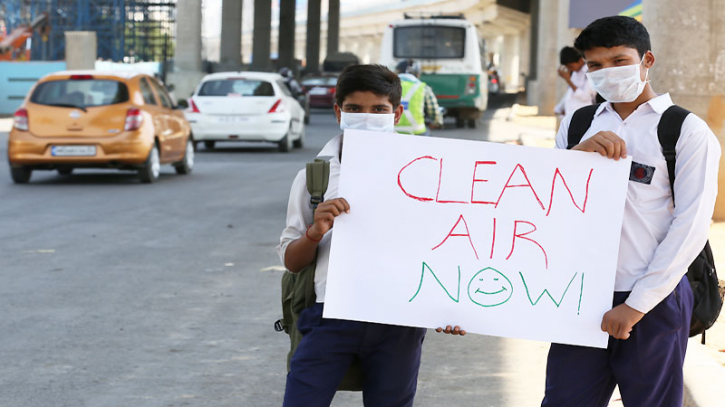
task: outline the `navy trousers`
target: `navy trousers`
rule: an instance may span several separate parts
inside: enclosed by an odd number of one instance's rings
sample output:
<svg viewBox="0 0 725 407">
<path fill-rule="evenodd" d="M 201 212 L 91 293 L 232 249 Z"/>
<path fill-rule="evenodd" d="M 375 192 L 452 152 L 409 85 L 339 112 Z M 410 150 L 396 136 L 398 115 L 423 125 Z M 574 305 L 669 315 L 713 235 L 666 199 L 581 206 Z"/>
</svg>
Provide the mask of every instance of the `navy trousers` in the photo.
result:
<svg viewBox="0 0 725 407">
<path fill-rule="evenodd" d="M 622 401 L 626 407 L 681 407 L 683 402 L 683 364 L 686 350 L 693 303 L 693 294 L 685 276 L 673 292 L 639 321 L 634 327 L 628 340 L 618 340 L 610 336 L 607 349 L 603 349 L 557 344 L 552 344 L 548 355 L 545 397 L 541 406 L 562 407 L 594 407 L 607 406 L 616 385 L 619 385 Z M 624 303 L 630 292 L 616 292 L 614 296 L 614 306 Z"/>
<path fill-rule="evenodd" d="M 363 388 L 363 402 L 365 406 L 386 407 L 412 406 L 417 386 L 417 380 L 425 329 L 353 321 L 322 318 L 323 304 L 318 303 L 302 312 L 298 321 L 298 329 L 304 335 L 292 359 L 285 390 L 284 407 L 306 407 L 329 406 L 340 382 L 355 356 L 359 356 L 365 375 L 365 382 Z"/>
</svg>

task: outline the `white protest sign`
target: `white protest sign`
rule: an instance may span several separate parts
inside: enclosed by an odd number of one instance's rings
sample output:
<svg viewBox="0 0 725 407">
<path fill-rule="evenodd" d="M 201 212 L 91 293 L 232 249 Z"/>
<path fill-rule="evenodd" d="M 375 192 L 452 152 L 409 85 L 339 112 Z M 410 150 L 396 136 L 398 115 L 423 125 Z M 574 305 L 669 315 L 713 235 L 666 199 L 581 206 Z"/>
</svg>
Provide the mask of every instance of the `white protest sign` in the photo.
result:
<svg viewBox="0 0 725 407">
<path fill-rule="evenodd" d="M 609 336 L 600 329 L 603 314 L 611 308 L 619 241 L 631 159 L 616 161 L 591 153 L 360 131 L 345 131 L 339 192 L 350 203 L 351 211 L 335 219 L 323 317 L 432 328 L 458 324 L 468 332 L 605 348 Z"/>
</svg>

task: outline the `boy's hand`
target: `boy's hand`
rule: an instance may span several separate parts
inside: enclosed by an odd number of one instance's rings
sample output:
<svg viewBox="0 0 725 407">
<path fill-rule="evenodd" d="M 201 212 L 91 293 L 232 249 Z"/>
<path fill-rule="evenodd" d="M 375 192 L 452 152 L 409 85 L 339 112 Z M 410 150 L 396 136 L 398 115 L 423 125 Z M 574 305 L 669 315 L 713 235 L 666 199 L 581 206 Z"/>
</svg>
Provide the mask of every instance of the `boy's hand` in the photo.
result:
<svg viewBox="0 0 725 407">
<path fill-rule="evenodd" d="M 318 240 L 322 238 L 333 226 L 335 217 L 336 217 L 343 213 L 349 213 L 350 209 L 350 206 L 344 198 L 336 198 L 320 203 L 317 208 L 314 215 L 314 224 L 309 228 L 308 233 L 313 239 Z"/>
<path fill-rule="evenodd" d="M 638 311 L 630 307 L 626 304 L 621 304 L 604 314 L 601 329 L 605 332 L 617 339 L 625 340 L 629 338 L 634 325 L 640 321 L 645 314 Z"/>
<path fill-rule="evenodd" d="M 567 67 L 565 66 L 560 66 L 558 70 L 558 75 L 564 79 L 567 80 L 571 78 L 571 73 Z"/>
<path fill-rule="evenodd" d="M 575 150 L 591 152 L 596 152 L 605 157 L 616 160 L 627 157 L 626 142 L 614 133 L 609 131 L 600 131 L 590 138 L 573 147 L 572 150 Z"/>
<path fill-rule="evenodd" d="M 445 331 L 443 328 L 439 327 L 435 331 L 439 333 L 442 332 L 446 334 L 465 336 L 467 332 L 463 330 L 458 326 L 453 327 L 453 329 L 449 324 L 445 329 Z"/>
</svg>

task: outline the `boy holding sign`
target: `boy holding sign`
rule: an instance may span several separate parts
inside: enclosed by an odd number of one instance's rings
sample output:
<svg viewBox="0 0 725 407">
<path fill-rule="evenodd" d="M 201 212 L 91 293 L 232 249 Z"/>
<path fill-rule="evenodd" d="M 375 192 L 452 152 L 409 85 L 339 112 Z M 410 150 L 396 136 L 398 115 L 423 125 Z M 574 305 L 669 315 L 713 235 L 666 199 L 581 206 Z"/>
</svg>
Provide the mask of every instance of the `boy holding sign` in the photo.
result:
<svg viewBox="0 0 725 407">
<path fill-rule="evenodd" d="M 613 308 L 603 316 L 601 329 L 611 335 L 607 349 L 552 344 L 548 357 L 546 391 L 542 406 L 606 406 L 617 384 L 625 405 L 646 406 L 681 406 L 683 398 L 683 364 L 688 338 L 693 297 L 685 272 L 706 243 L 716 196 L 720 149 L 717 139 L 704 121 L 692 114 L 685 116 L 676 148 L 676 181 L 674 185 L 674 207 L 667 166 L 658 137 L 658 125 L 663 114 L 673 103 L 668 94 L 656 95 L 648 81 L 649 71 L 655 62 L 646 28 L 635 19 L 619 16 L 600 19 L 589 25 L 576 40 L 575 47 L 583 53 L 589 70 L 588 78 L 595 90 L 607 101 L 597 108 L 590 125 L 579 142 L 571 149 L 597 153 L 616 160 L 630 155 L 633 159 L 621 235 Z M 570 115 L 561 125 L 556 140 L 557 148 L 567 148 L 569 131 L 573 119 Z"/>
<path fill-rule="evenodd" d="M 425 329 L 334 319 L 322 318 L 333 224 L 336 217 L 343 216 L 350 211 L 350 204 L 338 194 L 343 137 L 339 135 L 327 143 L 317 157 L 330 157 L 329 185 L 323 201 L 313 213 L 306 185 L 306 171 L 300 171 L 295 179 L 290 193 L 286 226 L 277 249 L 283 263 L 291 273 L 298 272 L 316 260 L 315 282 L 316 304 L 302 311 L 297 326 L 303 337 L 291 361 L 285 392 L 284 406 L 329 406 L 344 375 L 354 358 L 359 358 L 365 377 L 363 388 L 363 401 L 366 406 L 412 406 L 417 384 L 417 378 Z M 396 74 L 379 65 L 357 65 L 346 68 L 339 77 L 334 110 L 341 129 L 361 129 L 392 133 L 402 113 L 400 80 Z"/>
</svg>

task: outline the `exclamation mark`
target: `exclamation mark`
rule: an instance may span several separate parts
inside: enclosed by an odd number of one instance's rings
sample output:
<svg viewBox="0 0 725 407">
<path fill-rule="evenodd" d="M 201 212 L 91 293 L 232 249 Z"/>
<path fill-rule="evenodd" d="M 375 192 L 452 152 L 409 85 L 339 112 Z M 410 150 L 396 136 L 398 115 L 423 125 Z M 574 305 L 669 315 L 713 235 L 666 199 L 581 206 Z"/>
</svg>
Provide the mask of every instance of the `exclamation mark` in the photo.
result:
<svg viewBox="0 0 725 407">
<path fill-rule="evenodd" d="M 490 259 L 494 258 L 493 257 L 495 244 L 496 236 L 496 219 L 494 216 L 493 221 L 493 225 L 492 242 L 491 246 Z"/>
<path fill-rule="evenodd" d="M 584 273 L 582 273 L 581 278 L 581 282 L 580 295 L 579 299 L 578 310 L 577 315 L 579 315 L 581 306 L 581 303 L 583 291 L 583 287 Z"/>
</svg>

